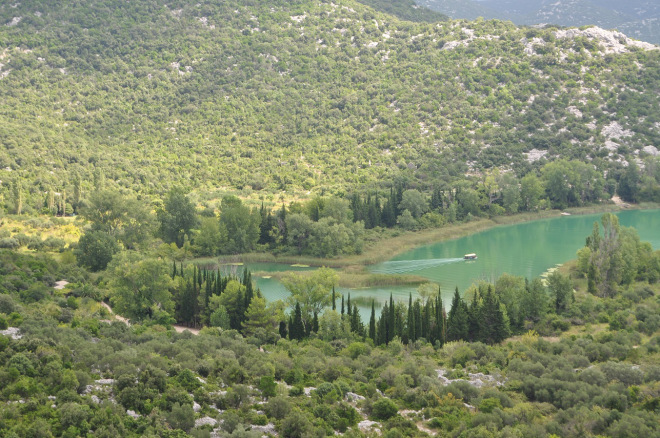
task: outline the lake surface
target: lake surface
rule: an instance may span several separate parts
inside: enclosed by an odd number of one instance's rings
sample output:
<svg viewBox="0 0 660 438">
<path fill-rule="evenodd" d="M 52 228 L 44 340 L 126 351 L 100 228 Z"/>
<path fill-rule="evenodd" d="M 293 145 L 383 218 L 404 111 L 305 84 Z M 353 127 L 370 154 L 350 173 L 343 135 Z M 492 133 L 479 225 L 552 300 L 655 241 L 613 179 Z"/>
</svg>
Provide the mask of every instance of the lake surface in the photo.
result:
<svg viewBox="0 0 660 438">
<path fill-rule="evenodd" d="M 594 221 L 600 221 L 601 214 L 589 215 L 565 216 L 511 225 L 500 226 L 468 236 L 422 246 L 398 256 L 389 261 L 368 267 L 369 271 L 376 273 L 412 274 L 424 277 L 440 285 L 444 304 L 448 307 L 456 285 L 461 293 L 474 282 L 481 280 L 493 281 L 503 273 L 526 277 L 530 279 L 538 276 L 550 268 L 575 258 L 577 250 L 584 246 L 586 237 L 591 233 Z M 356 289 L 337 288 L 338 292 L 346 294 L 350 292 L 352 299 L 358 298 L 363 321 L 368 321 L 371 299 L 382 305 L 387 301 L 391 292 L 396 300 L 407 300 L 410 293 L 417 297 L 417 286 L 394 286 Z M 616 213 L 621 225 L 636 228 L 642 241 L 649 241 L 655 250 L 660 249 L 660 210 L 632 210 Z M 285 299 L 289 294 L 280 282 L 271 278 L 256 278 L 257 284 L 267 300 Z M 251 264 L 247 267 L 253 271 L 279 271 L 296 269 L 284 264 Z M 476 253 L 479 259 L 472 261 L 463 260 L 463 254 Z"/>
</svg>

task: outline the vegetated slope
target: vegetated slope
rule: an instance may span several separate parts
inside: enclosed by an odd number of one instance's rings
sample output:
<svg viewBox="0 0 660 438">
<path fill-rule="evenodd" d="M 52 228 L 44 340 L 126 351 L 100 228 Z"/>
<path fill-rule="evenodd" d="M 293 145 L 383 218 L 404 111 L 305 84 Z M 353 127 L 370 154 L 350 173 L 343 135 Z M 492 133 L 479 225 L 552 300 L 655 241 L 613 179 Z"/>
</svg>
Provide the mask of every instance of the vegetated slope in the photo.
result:
<svg viewBox="0 0 660 438">
<path fill-rule="evenodd" d="M 434 22 L 448 20 L 447 16 L 436 11 L 417 5 L 414 0 L 357 0 L 361 3 L 382 12 L 393 15 L 402 20 L 418 22 Z"/>
<path fill-rule="evenodd" d="M 136 191 L 159 192 L 175 183 L 201 189 L 226 186 L 271 190 L 341 189 L 402 176 L 426 184 L 494 166 L 514 169 L 519 175 L 556 157 L 590 159 L 602 170 L 640 154 L 658 152 L 652 145 L 660 144 L 660 53 L 656 47 L 627 40 L 623 35 L 592 30 L 520 29 L 508 22 L 493 21 L 421 23 L 404 22 L 354 2 L 271 1 L 179 2 L 144 1 L 127 3 L 110 0 L 79 3 L 36 1 L 0 6 L 1 95 L 0 124 L 0 180 L 26 179 L 31 191 L 68 188 L 75 173 L 89 186 L 95 169 L 103 170 L 110 183 Z"/>
<path fill-rule="evenodd" d="M 634 38 L 654 43 L 660 43 L 660 4 L 654 1 L 644 0 L 634 0 L 626 3 L 616 0 L 499 0 L 467 0 L 463 1 L 451 0 L 419 0 L 419 4 L 448 15 L 453 18 L 473 19 L 480 17 L 510 20 L 519 25 L 527 25 L 543 23 L 549 23 L 566 26 L 574 26 L 595 25 L 609 29 L 617 29 Z"/>
</svg>

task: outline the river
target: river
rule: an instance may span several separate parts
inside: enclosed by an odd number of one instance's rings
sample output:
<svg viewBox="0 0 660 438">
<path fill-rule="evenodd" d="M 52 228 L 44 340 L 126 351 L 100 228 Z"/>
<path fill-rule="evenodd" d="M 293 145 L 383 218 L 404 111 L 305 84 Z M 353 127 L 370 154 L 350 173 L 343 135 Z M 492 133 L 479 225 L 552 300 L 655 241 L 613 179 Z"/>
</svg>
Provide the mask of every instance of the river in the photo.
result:
<svg viewBox="0 0 660 438">
<path fill-rule="evenodd" d="M 586 237 L 591 233 L 594 222 L 600 220 L 601 214 L 565 216 L 497 227 L 461 238 L 429 244 L 399 255 L 392 260 L 368 267 L 373 273 L 411 274 L 422 276 L 440 285 L 444 304 L 449 306 L 455 286 L 462 292 L 474 282 L 481 280 L 494 281 L 502 272 L 533 279 L 550 268 L 575 258 L 577 250 L 584 246 Z M 660 249 L 660 210 L 629 210 L 616 213 L 622 226 L 636 228 L 642 241 L 649 241 L 655 250 Z M 407 300 L 410 293 L 418 297 L 416 286 L 393 286 L 356 289 L 338 288 L 337 291 L 346 294 L 350 292 L 352 299 L 358 298 L 363 321 L 368 321 L 371 299 L 380 305 L 389 299 L 390 292 L 398 300 Z M 256 282 L 267 300 L 285 299 L 289 294 L 279 281 L 271 278 L 257 278 Z M 296 269 L 283 264 L 252 264 L 247 267 L 253 271 L 278 271 Z M 463 254 L 476 253 L 479 259 L 472 261 L 463 260 Z"/>
</svg>

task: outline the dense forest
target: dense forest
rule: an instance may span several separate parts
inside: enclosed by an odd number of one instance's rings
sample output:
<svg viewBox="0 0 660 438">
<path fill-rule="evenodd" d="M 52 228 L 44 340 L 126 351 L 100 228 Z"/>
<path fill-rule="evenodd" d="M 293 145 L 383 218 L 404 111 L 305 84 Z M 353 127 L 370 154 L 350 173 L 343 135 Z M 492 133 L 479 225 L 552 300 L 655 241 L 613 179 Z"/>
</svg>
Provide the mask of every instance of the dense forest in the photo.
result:
<svg viewBox="0 0 660 438">
<path fill-rule="evenodd" d="M 507 22 L 450 20 L 407 1 L 159 1 L 84 0 L 79 2 L 28 0 L 0 6 L 0 292 L 0 437 L 321 437 L 325 436 L 450 437 L 660 437 L 660 254 L 611 214 L 603 215 L 572 262 L 540 279 L 509 275 L 478 282 L 443 301 L 437 285 L 399 276 L 363 273 L 359 257 L 438 230 L 451 235 L 492 218 L 521 213 L 520 221 L 570 208 L 609 203 L 660 203 L 660 107 L 660 49 L 596 29 L 522 28 Z M 301 260 L 323 268 L 278 273 L 288 298 L 267 302 L 241 260 Z M 419 283 L 419 295 L 366 303 L 335 290 L 343 278 Z M 372 307 L 367 318 L 357 308 Z"/>
<path fill-rule="evenodd" d="M 442 303 L 434 293 L 408 303 L 391 301 L 364 323 L 349 298 L 334 293 L 335 273 L 323 268 L 308 275 L 292 274 L 283 281 L 291 292 L 290 306 L 264 302 L 247 272 L 238 275 L 126 253 L 102 277 L 91 275 L 71 258 L 0 250 L 0 435 L 9 437 L 62 436 L 259 436 L 308 437 L 343 433 L 353 436 L 567 436 L 658 437 L 660 324 L 657 280 L 660 276 L 660 252 L 639 241 L 635 231 L 620 226 L 615 216 L 606 213 L 578 254 L 577 262 L 543 280 L 503 275 L 492 284 L 478 283 L 462 293 L 457 290 L 451 303 Z M 171 330 L 174 319 L 207 325 L 198 335 Z M 132 322 L 116 319 L 101 302 L 105 299 Z M 71 282 L 63 288 L 52 288 L 62 277 Z"/>
<path fill-rule="evenodd" d="M 406 22 L 352 1 L 333 3 L 304 1 L 152 2 L 85 1 L 68 8 L 68 3 L 31 1 L 0 5 L 1 90 L 5 104 L 0 110 L 0 191 L 6 212 L 39 210 L 48 192 L 55 194 L 48 207 L 62 210 L 101 183 L 118 192 L 160 197 L 176 185 L 198 193 L 201 201 L 217 200 L 228 190 L 256 199 L 263 196 L 271 209 L 282 195 L 288 200 L 323 192 L 342 196 L 354 190 L 387 192 L 397 180 L 429 194 L 435 185 L 477 179 L 495 170 L 521 178 L 560 158 L 589 164 L 615 187 L 629 162 L 653 176 L 660 127 L 658 48 L 589 29 L 521 28 L 497 20 L 420 22 Z M 23 203 L 14 205 L 19 192 Z"/>
</svg>

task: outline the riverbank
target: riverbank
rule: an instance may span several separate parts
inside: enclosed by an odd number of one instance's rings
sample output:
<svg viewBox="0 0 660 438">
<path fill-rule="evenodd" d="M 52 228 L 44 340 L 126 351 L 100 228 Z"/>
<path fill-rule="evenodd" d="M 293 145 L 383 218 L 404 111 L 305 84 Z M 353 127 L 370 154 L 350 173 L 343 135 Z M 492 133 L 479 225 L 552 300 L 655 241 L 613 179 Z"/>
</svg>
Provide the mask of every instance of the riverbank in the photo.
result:
<svg viewBox="0 0 660 438">
<path fill-rule="evenodd" d="M 573 215 L 584 215 L 627 210 L 660 208 L 660 204 L 646 203 L 634 205 L 609 203 L 563 210 L 546 210 L 530 213 L 524 213 L 508 216 L 497 216 L 493 218 L 482 218 L 463 223 L 449 225 L 441 228 L 423 230 L 412 232 L 405 232 L 398 230 L 384 230 L 371 241 L 366 244 L 362 254 L 339 257 L 330 259 L 307 256 L 274 255 L 269 253 L 249 253 L 222 257 L 213 261 L 221 263 L 277 263 L 293 265 L 295 264 L 318 267 L 323 266 L 335 268 L 352 268 L 354 273 L 360 272 L 356 267 L 376 264 L 387 260 L 420 246 L 458 238 L 483 231 L 502 225 L 510 225 L 560 216 L 563 212 Z"/>
</svg>

